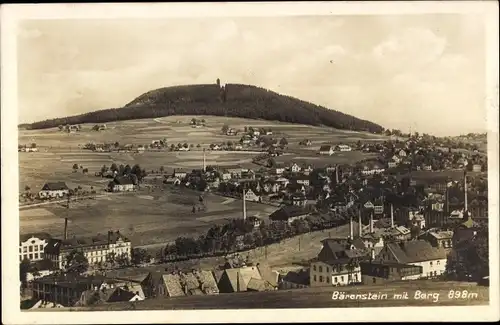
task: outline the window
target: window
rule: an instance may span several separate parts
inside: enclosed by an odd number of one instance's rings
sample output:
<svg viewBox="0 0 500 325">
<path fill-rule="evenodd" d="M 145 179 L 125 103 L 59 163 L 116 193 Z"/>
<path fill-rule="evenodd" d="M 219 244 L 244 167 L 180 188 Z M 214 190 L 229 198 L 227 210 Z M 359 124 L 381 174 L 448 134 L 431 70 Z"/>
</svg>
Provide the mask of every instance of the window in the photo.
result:
<svg viewBox="0 0 500 325">
<path fill-rule="evenodd" d="M 436 265 L 440 265 L 440 261 L 439 260 L 436 262 L 438 264 Z"/>
<path fill-rule="evenodd" d="M 330 283 L 329 278 L 327 275 L 326 279 L 326 283 Z"/>
<path fill-rule="evenodd" d="M 40 253 L 40 258 L 43 259 L 44 257 L 44 253 Z"/>
<path fill-rule="evenodd" d="M 21 247 L 20 249 L 19 247 L 19 253 L 23 252 L 22 251 Z"/>
<path fill-rule="evenodd" d="M 34 253 L 34 258 L 37 259 L 38 259 L 38 253 Z"/>
<path fill-rule="evenodd" d="M 316 276 L 315 274 L 313 277 L 313 281 L 316 282 L 317 281 Z"/>
<path fill-rule="evenodd" d="M 316 265 L 313 265 L 313 270 L 316 271 Z"/>
<path fill-rule="evenodd" d="M 39 250 L 42 251 L 43 249 L 43 245 L 39 245 Z"/>
<path fill-rule="evenodd" d="M 33 246 L 29 246 L 29 252 L 33 252 Z"/>
<path fill-rule="evenodd" d="M 340 279 L 341 282 L 344 282 L 344 276 L 341 276 Z"/>
<path fill-rule="evenodd" d="M 374 276 L 372 279 L 373 284 L 377 283 L 376 282 L 376 278 Z"/>
<path fill-rule="evenodd" d="M 319 276 L 319 282 L 323 282 L 323 276 Z"/>
<path fill-rule="evenodd" d="M 319 266 L 319 272 L 323 272 L 322 266 Z"/>
<path fill-rule="evenodd" d="M 354 276 L 355 281 L 358 282 L 358 276 L 356 273 Z"/>
<path fill-rule="evenodd" d="M 430 261 L 430 265 L 432 268 L 433 264 L 433 263 L 434 262 Z"/>
<path fill-rule="evenodd" d="M 337 283 L 338 281 L 337 277 L 334 277 L 334 282 Z"/>
<path fill-rule="evenodd" d="M 33 254 L 29 254 L 29 258 L 28 256 L 29 260 L 31 260 L 33 259 Z"/>
</svg>

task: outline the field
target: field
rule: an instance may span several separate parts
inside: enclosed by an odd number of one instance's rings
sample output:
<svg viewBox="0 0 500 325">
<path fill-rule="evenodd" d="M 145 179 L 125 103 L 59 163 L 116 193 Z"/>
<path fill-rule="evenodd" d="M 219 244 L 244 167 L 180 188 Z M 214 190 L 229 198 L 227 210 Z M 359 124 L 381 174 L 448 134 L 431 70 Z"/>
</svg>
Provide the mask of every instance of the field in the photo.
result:
<svg viewBox="0 0 500 325">
<path fill-rule="evenodd" d="M 94 200 L 89 200 L 73 204 L 69 210 L 62 206 L 57 204 L 31 209 L 24 209 L 20 211 L 20 223 L 21 233 L 26 233 L 42 231 L 47 232 L 56 237 L 62 237 L 64 230 L 64 218 L 68 215 L 68 236 L 91 236 L 111 230 L 118 230 L 131 239 L 132 245 L 137 246 L 164 243 L 174 240 L 180 235 L 195 236 L 205 232 L 213 223 L 222 222 L 227 218 L 233 218 L 242 216 L 242 205 L 240 200 L 230 200 L 214 195 L 205 195 L 206 212 L 191 213 L 193 204 L 198 202 L 198 196 L 191 192 L 176 193 L 156 191 L 151 192 L 117 195 L 110 195 Z M 276 209 L 265 205 L 248 202 L 247 207 L 247 215 L 259 214 L 265 217 Z"/>
<path fill-rule="evenodd" d="M 38 192 L 45 183 L 51 181 L 64 181 L 71 189 L 79 186 L 88 191 L 92 188 L 100 194 L 109 181 L 93 175 L 104 165 L 119 164 L 138 164 L 149 172 L 164 167 L 167 172 L 177 168 L 192 169 L 202 167 L 202 150 L 196 148 L 198 144 L 207 149 L 211 143 L 238 141 L 240 137 L 222 135 L 220 130 L 225 123 L 233 128 L 243 130 L 245 126 L 272 128 L 274 138 L 288 138 L 290 150 L 294 153 L 277 157 L 280 162 L 304 161 L 325 164 L 339 162 L 352 162 L 369 157 L 359 152 L 344 153 L 329 157 L 321 157 L 316 153 L 320 145 L 346 142 L 386 140 L 386 137 L 372 134 L 338 130 L 330 128 L 245 119 L 204 116 L 194 117 L 206 120 L 206 127 L 192 128 L 189 124 L 193 116 L 174 116 L 162 118 L 107 123 L 107 129 L 102 131 L 91 131 L 92 125 L 83 125 L 80 132 L 67 134 L 55 128 L 42 130 L 19 130 L 19 144 L 36 143 L 40 151 L 35 153 L 19 153 L 19 180 L 20 192 L 28 185 L 33 193 Z M 238 217 L 242 214 L 241 202 L 211 195 L 205 199 L 207 211 L 192 213 L 192 204 L 198 200 L 196 194 L 174 193 L 163 191 L 150 192 L 142 190 L 137 193 L 120 195 L 110 194 L 73 205 L 69 211 L 56 203 L 20 210 L 20 233 L 45 231 L 56 237 L 63 236 L 64 216 L 69 218 L 68 236 L 88 236 L 112 230 L 119 230 L 131 238 L 133 245 L 146 245 L 153 246 L 173 240 L 180 235 L 196 235 L 204 232 L 212 224 L 228 218 Z M 98 153 L 79 149 L 88 142 L 101 143 L 118 142 L 122 144 L 148 144 L 155 140 L 166 138 L 169 145 L 186 142 L 195 146 L 191 152 Z M 239 164 L 243 167 L 257 167 L 251 162 L 257 152 L 206 151 L 206 164 L 229 165 Z M 268 216 L 276 208 L 250 202 L 247 206 L 248 215 L 258 214 L 262 217 Z M 74 173 L 72 168 L 75 163 L 89 169 L 88 174 L 83 174 L 81 169 Z M 304 139 L 312 140 L 313 146 L 306 148 L 297 146 Z"/>
<path fill-rule="evenodd" d="M 171 310 L 226 309 L 259 308 L 265 309 L 278 308 L 332 308 L 367 307 L 397 307 L 420 306 L 453 306 L 488 305 L 489 299 L 489 287 L 478 286 L 474 283 L 454 282 L 444 282 L 428 280 L 418 280 L 418 281 L 391 283 L 391 285 L 364 285 L 352 287 L 324 287 L 289 290 L 282 290 L 271 292 L 248 292 L 244 294 L 220 294 L 216 296 L 186 296 L 182 297 L 153 299 L 135 303 L 120 303 L 81 308 L 69 308 L 73 311 L 138 310 Z M 386 298 L 374 300 L 363 300 L 358 298 L 341 300 L 333 300 L 332 296 L 335 291 L 341 291 L 350 295 L 374 294 Z M 450 290 L 462 292 L 466 291 L 469 298 L 463 299 L 453 299 L 449 297 Z M 418 298 L 417 290 L 421 293 L 433 294 L 429 298 L 425 299 Z M 408 293 L 408 299 L 395 299 L 394 295 L 404 293 Z M 332 314 L 331 321 L 335 320 L 336 316 Z"/>
</svg>

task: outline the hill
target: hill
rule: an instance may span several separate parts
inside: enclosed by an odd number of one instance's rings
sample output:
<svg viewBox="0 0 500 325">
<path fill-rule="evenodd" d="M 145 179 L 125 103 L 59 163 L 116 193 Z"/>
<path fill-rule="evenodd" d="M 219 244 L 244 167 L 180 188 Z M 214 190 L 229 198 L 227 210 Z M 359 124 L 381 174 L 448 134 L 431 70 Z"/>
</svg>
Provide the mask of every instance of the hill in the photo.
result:
<svg viewBox="0 0 500 325">
<path fill-rule="evenodd" d="M 383 132 L 383 126 L 362 119 L 291 97 L 282 95 L 259 87 L 239 84 L 229 84 L 221 87 L 216 84 L 200 84 L 169 87 L 157 89 L 146 93 L 138 97 L 128 104 L 121 108 L 106 109 L 79 115 L 36 122 L 29 125 L 29 129 L 43 129 L 68 124 L 101 123 L 123 120 L 164 117 L 174 115 L 208 115 L 260 119 L 318 126 L 323 125 L 340 129 L 378 133 Z"/>
</svg>

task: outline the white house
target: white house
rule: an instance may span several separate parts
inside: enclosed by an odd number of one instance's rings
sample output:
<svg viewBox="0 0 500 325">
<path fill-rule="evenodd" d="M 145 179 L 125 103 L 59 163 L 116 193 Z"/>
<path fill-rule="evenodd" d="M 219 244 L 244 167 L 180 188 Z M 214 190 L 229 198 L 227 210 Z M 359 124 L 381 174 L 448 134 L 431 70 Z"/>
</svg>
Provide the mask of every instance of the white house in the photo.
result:
<svg viewBox="0 0 500 325">
<path fill-rule="evenodd" d="M 290 166 L 290 170 L 294 173 L 297 173 L 301 171 L 301 168 L 298 164 L 294 163 L 293 163 L 291 167 Z"/>
<path fill-rule="evenodd" d="M 482 170 L 482 166 L 479 164 L 474 164 L 472 168 L 472 171 L 475 172 L 481 172 Z"/>
<path fill-rule="evenodd" d="M 274 172 L 276 175 L 280 175 L 284 173 L 285 169 L 286 168 L 282 166 L 278 166 L 274 168 Z"/>
<path fill-rule="evenodd" d="M 332 146 L 330 145 L 324 145 L 320 147 L 319 151 L 320 155 L 332 155 L 334 152 L 334 150 Z"/>
<path fill-rule="evenodd" d="M 115 177 L 113 181 L 109 183 L 109 190 L 113 192 L 125 192 L 134 191 L 136 187 L 132 181 L 132 180 L 126 177 L 124 177 L 118 176 L 120 177 Z"/>
<path fill-rule="evenodd" d="M 25 259 L 29 260 L 31 262 L 42 260 L 44 259 L 44 249 L 51 237 L 48 233 L 33 233 L 31 234 L 20 235 L 19 248 L 19 260 L 21 261 Z"/>
<path fill-rule="evenodd" d="M 177 149 L 179 151 L 190 151 L 190 148 L 189 147 L 185 147 L 183 146 Z"/>
<path fill-rule="evenodd" d="M 43 199 L 46 198 L 61 198 L 69 193 L 69 189 L 65 182 L 49 182 L 44 185 L 42 189 L 38 194 L 39 197 Z"/>
<path fill-rule="evenodd" d="M 250 189 L 248 189 L 245 193 L 245 200 L 248 201 L 258 202 L 262 199 L 259 198 L 261 197 L 257 195 Z"/>
<path fill-rule="evenodd" d="M 174 170 L 173 176 L 176 177 L 177 177 L 182 180 L 186 178 L 187 176 L 187 172 L 183 170 Z"/>
<path fill-rule="evenodd" d="M 394 168 L 398 166 L 398 162 L 397 162 L 393 160 L 392 160 L 388 162 L 388 168 Z"/>
<path fill-rule="evenodd" d="M 434 278 L 444 273 L 446 269 L 446 261 L 447 263 L 446 252 L 444 249 L 434 247 L 428 242 L 424 240 L 413 240 L 399 243 L 387 243 L 378 256 L 381 261 L 388 262 L 393 262 L 414 265 L 422 267 L 422 273 L 406 277 L 402 280 L 412 280 L 420 278 Z"/>
<path fill-rule="evenodd" d="M 340 145 L 335 146 L 335 150 L 337 151 L 344 152 L 352 151 L 352 148 L 348 145 L 342 144 L 338 144 Z"/>
</svg>

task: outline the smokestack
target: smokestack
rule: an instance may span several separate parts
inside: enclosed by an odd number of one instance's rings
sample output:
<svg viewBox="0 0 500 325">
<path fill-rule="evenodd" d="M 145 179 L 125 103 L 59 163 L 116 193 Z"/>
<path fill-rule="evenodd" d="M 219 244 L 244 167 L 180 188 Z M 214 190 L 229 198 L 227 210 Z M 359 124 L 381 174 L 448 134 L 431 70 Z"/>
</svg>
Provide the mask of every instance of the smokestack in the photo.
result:
<svg viewBox="0 0 500 325">
<path fill-rule="evenodd" d="M 373 233 L 374 231 L 373 226 L 374 222 L 373 217 L 373 211 L 370 215 L 370 233 Z"/>
<path fill-rule="evenodd" d="M 203 148 L 203 171 L 206 172 L 206 159 L 205 152 L 205 148 Z"/>
<path fill-rule="evenodd" d="M 391 204 L 391 228 L 394 228 L 394 213 L 393 204 Z"/>
<path fill-rule="evenodd" d="M 246 219 L 246 208 L 245 189 L 243 185 L 243 218 L 245 222 Z"/>
<path fill-rule="evenodd" d="M 353 239 L 354 232 L 353 227 L 353 221 L 351 216 L 350 221 L 350 238 Z"/>
<path fill-rule="evenodd" d="M 465 211 L 468 211 L 468 206 L 467 189 L 467 177 L 465 169 L 464 171 L 464 188 L 465 204 L 464 202 Z"/>
<path fill-rule="evenodd" d="M 65 218 L 64 229 L 64 240 L 67 240 L 67 234 L 68 236 L 67 230 L 68 222 L 68 218 Z"/>
<path fill-rule="evenodd" d="M 336 175 L 336 184 L 340 183 L 339 182 L 339 177 L 338 168 L 338 164 L 335 169 Z"/>
<path fill-rule="evenodd" d="M 363 227 L 361 215 L 361 210 L 359 210 L 358 215 L 358 234 L 360 238 L 362 235 L 362 225 Z"/>
</svg>

